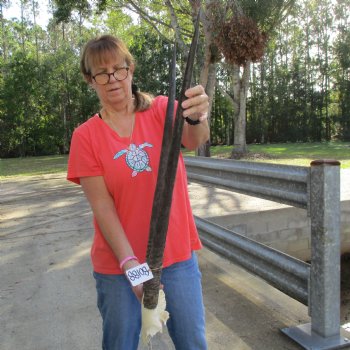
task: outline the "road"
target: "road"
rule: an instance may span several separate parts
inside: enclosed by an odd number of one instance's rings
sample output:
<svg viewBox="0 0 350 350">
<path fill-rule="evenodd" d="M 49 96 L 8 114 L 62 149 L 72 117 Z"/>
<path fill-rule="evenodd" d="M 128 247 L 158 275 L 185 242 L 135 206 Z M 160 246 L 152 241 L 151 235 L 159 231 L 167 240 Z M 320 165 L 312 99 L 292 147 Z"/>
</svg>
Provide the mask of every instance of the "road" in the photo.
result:
<svg viewBox="0 0 350 350">
<path fill-rule="evenodd" d="M 91 273 L 90 248 L 93 231 L 90 211 L 79 186 L 68 183 L 63 174 L 4 180 L 0 186 L 0 257 L 1 261 L 0 280 L 0 350 L 22 350 L 93 350 L 101 348 L 101 321 L 96 306 L 96 299 L 94 281 Z M 301 349 L 298 345 L 281 333 L 279 329 L 309 322 L 307 308 L 235 265 L 219 257 L 205 248 L 199 254 L 199 261 L 203 276 L 203 291 L 206 308 L 207 330 L 209 349 L 220 350 L 260 350 Z M 157 336 L 152 343 L 154 350 L 159 349 L 164 350 L 173 348 L 165 330 L 163 335 Z"/>
</svg>

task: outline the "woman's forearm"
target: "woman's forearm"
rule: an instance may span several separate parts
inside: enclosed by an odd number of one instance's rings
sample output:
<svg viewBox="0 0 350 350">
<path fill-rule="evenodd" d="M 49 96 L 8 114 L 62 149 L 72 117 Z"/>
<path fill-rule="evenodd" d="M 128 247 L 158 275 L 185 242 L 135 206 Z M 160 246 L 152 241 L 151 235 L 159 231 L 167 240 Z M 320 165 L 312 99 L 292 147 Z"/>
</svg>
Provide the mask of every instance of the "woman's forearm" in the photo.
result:
<svg viewBox="0 0 350 350">
<path fill-rule="evenodd" d="M 208 120 L 206 119 L 199 124 L 195 125 L 190 125 L 186 122 L 185 121 L 182 138 L 182 143 L 187 149 L 192 150 L 196 149 L 203 144 L 209 140 L 209 131 Z"/>
<path fill-rule="evenodd" d="M 133 250 L 127 238 L 115 208 L 113 199 L 109 193 L 104 182 L 103 177 L 98 176 L 96 177 L 85 177 L 80 179 L 81 184 L 85 194 L 89 202 L 95 217 L 103 235 L 119 262 L 126 258 L 126 257 L 134 255 Z"/>
</svg>

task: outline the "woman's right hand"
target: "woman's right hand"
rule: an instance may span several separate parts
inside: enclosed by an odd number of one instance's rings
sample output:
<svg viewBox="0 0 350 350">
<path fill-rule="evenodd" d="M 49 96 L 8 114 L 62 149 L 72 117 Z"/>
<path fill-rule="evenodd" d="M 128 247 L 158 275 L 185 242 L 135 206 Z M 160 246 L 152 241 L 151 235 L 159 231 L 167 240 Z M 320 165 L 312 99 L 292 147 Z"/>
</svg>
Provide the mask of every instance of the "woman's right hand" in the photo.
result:
<svg viewBox="0 0 350 350">
<path fill-rule="evenodd" d="M 141 303 L 143 295 L 143 285 L 142 283 L 134 287 L 132 287 L 132 289 L 135 295 L 140 302 Z M 124 273 L 128 270 L 137 266 L 141 264 L 136 260 L 129 260 L 123 265 L 123 269 Z"/>
<path fill-rule="evenodd" d="M 143 294 L 143 283 L 140 284 L 134 287 L 132 287 L 132 289 L 135 295 L 141 304 L 142 300 Z"/>
</svg>

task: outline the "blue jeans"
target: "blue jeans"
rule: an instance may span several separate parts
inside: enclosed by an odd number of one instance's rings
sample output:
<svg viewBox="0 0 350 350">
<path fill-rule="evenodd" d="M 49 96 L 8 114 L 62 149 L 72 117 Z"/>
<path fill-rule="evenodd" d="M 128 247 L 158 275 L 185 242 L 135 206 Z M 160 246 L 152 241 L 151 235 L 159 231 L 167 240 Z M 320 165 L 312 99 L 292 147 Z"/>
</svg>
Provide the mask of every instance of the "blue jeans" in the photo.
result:
<svg viewBox="0 0 350 350">
<path fill-rule="evenodd" d="M 194 252 L 191 258 L 183 262 L 177 263 L 163 269 L 161 280 L 164 287 L 168 311 L 170 315 L 167 325 L 169 334 L 177 350 L 207 350 L 205 334 L 205 319 L 202 295 L 201 277 L 196 256 Z M 136 350 L 139 342 L 141 325 L 141 305 L 132 291 L 130 284 L 124 275 L 106 275 L 94 272 L 98 299 L 98 305 L 103 321 L 103 333 L 102 350 Z"/>
</svg>

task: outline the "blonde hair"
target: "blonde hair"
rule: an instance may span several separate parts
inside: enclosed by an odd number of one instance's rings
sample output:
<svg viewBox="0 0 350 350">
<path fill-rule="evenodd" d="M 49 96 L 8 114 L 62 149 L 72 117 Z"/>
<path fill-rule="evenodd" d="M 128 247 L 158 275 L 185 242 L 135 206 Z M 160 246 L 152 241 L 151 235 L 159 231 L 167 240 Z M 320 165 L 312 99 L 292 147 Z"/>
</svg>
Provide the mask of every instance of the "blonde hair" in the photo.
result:
<svg viewBox="0 0 350 350">
<path fill-rule="evenodd" d="M 111 35 L 103 35 L 87 42 L 83 50 L 80 63 L 80 70 L 85 80 L 89 83 L 91 82 L 92 78 L 91 72 L 93 67 L 99 66 L 111 60 L 116 60 L 123 58 L 128 66 L 135 65 L 135 61 L 124 42 L 118 38 Z M 147 93 L 137 91 L 137 89 L 133 87 L 132 92 L 135 98 L 135 111 L 142 111 L 149 108 L 153 100 L 153 96 Z"/>
</svg>

